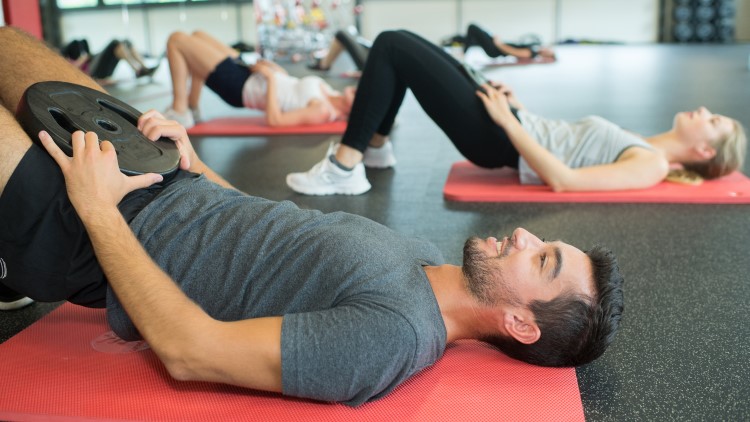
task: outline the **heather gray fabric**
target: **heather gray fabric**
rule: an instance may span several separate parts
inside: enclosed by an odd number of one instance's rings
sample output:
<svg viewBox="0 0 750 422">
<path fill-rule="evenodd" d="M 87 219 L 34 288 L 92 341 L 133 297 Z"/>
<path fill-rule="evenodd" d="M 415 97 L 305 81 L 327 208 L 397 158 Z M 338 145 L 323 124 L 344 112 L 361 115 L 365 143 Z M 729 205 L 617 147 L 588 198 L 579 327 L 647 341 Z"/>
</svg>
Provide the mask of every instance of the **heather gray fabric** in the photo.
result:
<svg viewBox="0 0 750 422">
<path fill-rule="evenodd" d="M 234 320 L 264 316 L 284 316 L 282 328 L 282 379 L 284 394 L 356 405 L 386 394 L 408 377 L 435 362 L 444 353 L 446 332 L 437 303 L 422 266 L 442 264 L 444 259 L 435 246 L 427 242 L 406 237 L 363 217 L 339 212 L 327 214 L 312 210 L 301 210 L 290 202 L 274 202 L 221 188 L 202 177 L 174 183 L 131 221 L 131 228 L 157 264 L 176 280 L 184 292 L 212 316 L 220 320 Z M 107 297 L 108 320 L 113 330 L 124 339 L 140 338 L 137 331 L 110 290 Z"/>
<path fill-rule="evenodd" d="M 518 115 L 523 127 L 537 142 L 571 168 L 578 168 L 611 163 L 615 162 L 622 152 L 628 148 L 635 146 L 650 149 L 654 148 L 641 138 L 598 116 L 588 116 L 576 122 L 546 119 L 523 110 L 519 110 Z M 543 184 L 542 180 L 530 167 L 523 157 L 519 157 L 519 180 L 523 184 Z"/>
</svg>

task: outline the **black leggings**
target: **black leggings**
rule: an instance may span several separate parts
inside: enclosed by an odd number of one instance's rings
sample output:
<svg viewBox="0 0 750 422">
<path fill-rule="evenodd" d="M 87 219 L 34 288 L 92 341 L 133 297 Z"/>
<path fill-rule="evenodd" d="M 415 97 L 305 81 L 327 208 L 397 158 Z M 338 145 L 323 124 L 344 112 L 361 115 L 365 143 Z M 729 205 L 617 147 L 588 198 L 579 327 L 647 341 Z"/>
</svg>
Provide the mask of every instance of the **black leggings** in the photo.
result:
<svg viewBox="0 0 750 422">
<path fill-rule="evenodd" d="M 340 30 L 335 33 L 335 37 L 342 45 L 352 58 L 356 66 L 360 71 L 364 68 L 369 52 L 371 45 L 365 40 L 359 37 L 355 37 L 346 31 Z"/>
<path fill-rule="evenodd" d="M 478 84 L 466 74 L 461 64 L 443 50 L 409 31 L 385 31 L 377 37 L 370 51 L 370 56 L 362 75 L 342 143 L 363 152 L 374 134 L 388 135 L 407 89 L 411 89 L 417 100 L 428 115 L 444 132 L 463 156 L 478 166 L 490 168 L 508 166 L 517 167 L 519 156 L 504 130 L 491 119 L 476 92 Z"/>
<path fill-rule="evenodd" d="M 114 40 L 107 45 L 104 50 L 93 57 L 90 62 L 88 72 L 92 78 L 99 79 L 103 79 L 111 77 L 120 59 L 116 54 L 116 50 L 122 41 Z M 123 42 L 127 48 L 133 48 L 129 41 L 123 41 Z"/>
<path fill-rule="evenodd" d="M 508 54 L 499 49 L 494 42 L 493 36 L 487 31 L 475 24 L 469 24 L 464 42 L 464 51 L 470 47 L 476 45 L 481 47 L 487 55 L 493 58 L 501 56 L 507 56 Z M 536 54 L 536 49 L 534 48 L 534 44 L 520 44 L 504 43 L 515 48 L 524 48 L 529 50 L 533 58 Z"/>
</svg>

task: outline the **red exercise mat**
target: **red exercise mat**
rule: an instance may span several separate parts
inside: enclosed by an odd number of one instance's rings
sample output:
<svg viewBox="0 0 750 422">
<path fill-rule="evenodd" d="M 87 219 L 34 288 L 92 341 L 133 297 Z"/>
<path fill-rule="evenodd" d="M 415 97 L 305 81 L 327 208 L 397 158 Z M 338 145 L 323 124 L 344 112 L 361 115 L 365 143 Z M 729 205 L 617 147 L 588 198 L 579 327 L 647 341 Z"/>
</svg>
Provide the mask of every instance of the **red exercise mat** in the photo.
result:
<svg viewBox="0 0 750 422">
<path fill-rule="evenodd" d="M 487 63 L 483 63 L 481 67 L 491 67 L 514 66 L 523 66 L 529 64 L 546 64 L 553 63 L 557 61 L 557 59 L 553 57 L 544 57 L 539 56 L 532 58 L 518 57 L 514 57 L 515 60 L 493 60 Z"/>
<path fill-rule="evenodd" d="M 453 163 L 443 191 L 445 199 L 452 201 L 475 202 L 586 202 L 621 203 L 695 203 L 718 204 L 750 204 L 750 179 L 738 171 L 719 179 L 705 181 L 697 186 L 668 182 L 663 182 L 651 188 L 637 190 L 555 193 L 549 187 L 542 185 L 521 185 L 516 171 L 508 168 L 492 169 L 479 168 L 467 161 Z"/>
<path fill-rule="evenodd" d="M 498 59 L 488 61 L 480 64 L 480 67 L 492 68 L 493 67 L 516 66 L 530 65 L 535 64 L 550 64 L 556 62 L 556 58 L 552 57 L 546 57 L 538 56 L 534 58 L 518 58 L 512 57 L 498 60 Z"/>
<path fill-rule="evenodd" d="M 249 116 L 247 117 L 234 117 L 218 118 L 199 123 L 194 126 L 187 131 L 190 136 L 262 136 L 308 134 L 343 134 L 346 128 L 347 121 L 337 121 L 316 125 L 306 125 L 283 127 L 272 127 L 267 124 L 264 116 Z"/>
<path fill-rule="evenodd" d="M 113 338 L 106 323 L 104 310 L 65 304 L 0 346 L 0 360 L 4 369 L 0 386 L 0 420 L 84 420 L 237 421 L 241 420 L 274 421 L 428 421 L 433 420 L 472 421 L 536 420 L 583 421 L 584 416 L 574 368 L 541 368 L 511 360 L 482 342 L 464 341 L 449 347 L 440 361 L 408 381 L 384 398 L 357 408 L 298 399 L 218 384 L 174 381 L 144 342 L 126 342 Z"/>
<path fill-rule="evenodd" d="M 495 58 L 489 57 L 483 52 L 476 49 L 472 48 L 465 55 L 463 59 L 466 63 L 475 68 L 480 69 L 484 69 L 497 67 L 514 66 L 520 66 L 538 64 L 549 64 L 554 63 L 558 60 L 554 57 L 546 57 L 538 56 L 534 58 L 520 58 L 512 56 L 502 56 Z"/>
</svg>

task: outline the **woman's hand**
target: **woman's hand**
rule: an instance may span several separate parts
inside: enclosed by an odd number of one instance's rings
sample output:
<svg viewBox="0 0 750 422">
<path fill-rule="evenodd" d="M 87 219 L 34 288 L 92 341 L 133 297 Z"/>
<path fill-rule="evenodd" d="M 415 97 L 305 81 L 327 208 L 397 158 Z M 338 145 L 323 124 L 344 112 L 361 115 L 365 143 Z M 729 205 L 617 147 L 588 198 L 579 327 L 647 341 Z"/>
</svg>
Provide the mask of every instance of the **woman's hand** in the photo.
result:
<svg viewBox="0 0 750 422">
<path fill-rule="evenodd" d="M 495 123 L 504 128 L 505 128 L 507 124 L 517 120 L 511 111 L 508 97 L 498 89 L 488 84 L 483 84 L 482 89 L 476 91 L 477 96 L 481 99 L 488 113 Z"/>
<path fill-rule="evenodd" d="M 184 170 L 192 171 L 196 164 L 200 162 L 187 134 L 185 128 L 174 120 L 168 120 L 157 111 L 152 109 L 141 115 L 138 121 L 138 128 L 150 141 L 155 141 L 162 137 L 166 137 L 174 141 L 180 153 L 180 162 L 179 167 Z"/>
<path fill-rule="evenodd" d="M 513 90 L 509 86 L 502 83 L 492 81 L 490 84 L 495 88 L 502 94 L 504 94 L 507 99 L 510 106 L 520 110 L 525 108 L 515 95 Z"/>
<path fill-rule="evenodd" d="M 251 66 L 251 72 L 260 74 L 266 78 L 266 80 L 270 80 L 277 71 L 265 61 L 258 61 L 255 65 Z"/>
<path fill-rule="evenodd" d="M 280 66 L 276 63 L 272 61 L 263 59 L 261 59 L 256 62 L 256 64 L 260 64 L 265 67 L 270 69 L 275 73 L 289 74 L 288 73 L 284 68 Z"/>
</svg>

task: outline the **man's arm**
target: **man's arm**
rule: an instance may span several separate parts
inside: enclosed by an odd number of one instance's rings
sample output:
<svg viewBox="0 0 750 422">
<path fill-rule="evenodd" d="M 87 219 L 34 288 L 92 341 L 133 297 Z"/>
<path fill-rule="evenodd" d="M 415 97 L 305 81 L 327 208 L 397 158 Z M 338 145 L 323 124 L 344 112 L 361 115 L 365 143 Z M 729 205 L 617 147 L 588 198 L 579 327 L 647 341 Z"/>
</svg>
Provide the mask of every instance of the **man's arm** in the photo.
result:
<svg viewBox="0 0 750 422">
<path fill-rule="evenodd" d="M 73 158 L 67 157 L 45 132 L 39 135 L 42 143 L 62 169 L 70 199 L 84 224 L 91 239 L 97 258 L 118 298 L 135 325 L 173 377 L 180 380 L 194 380 L 220 382 L 256 389 L 281 392 L 281 331 L 282 317 L 259 318 L 234 322 L 223 322 L 213 319 L 183 293 L 169 276 L 154 263 L 140 244 L 116 208 L 117 203 L 129 192 L 161 181 L 161 176 L 153 174 L 128 177 L 119 172 L 115 150 L 107 140 L 99 143 L 96 134 L 91 132 L 85 135 L 80 131 L 73 134 Z"/>
</svg>

